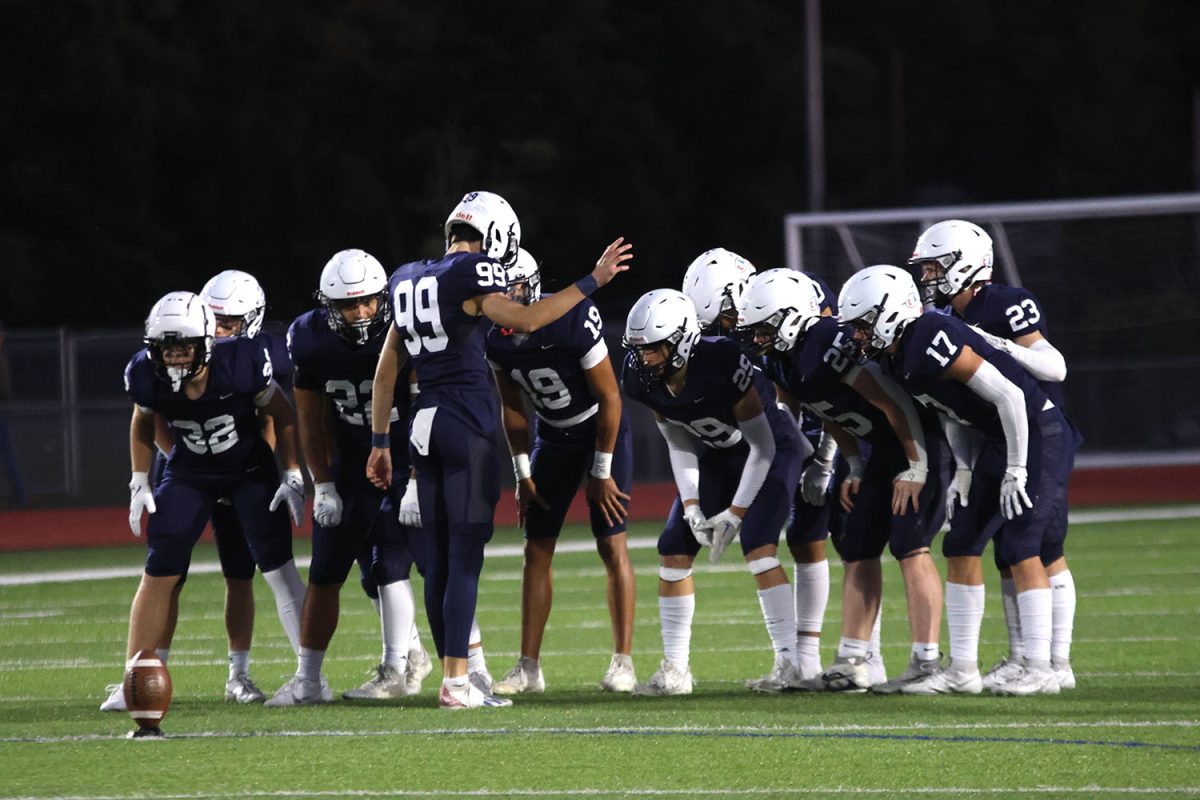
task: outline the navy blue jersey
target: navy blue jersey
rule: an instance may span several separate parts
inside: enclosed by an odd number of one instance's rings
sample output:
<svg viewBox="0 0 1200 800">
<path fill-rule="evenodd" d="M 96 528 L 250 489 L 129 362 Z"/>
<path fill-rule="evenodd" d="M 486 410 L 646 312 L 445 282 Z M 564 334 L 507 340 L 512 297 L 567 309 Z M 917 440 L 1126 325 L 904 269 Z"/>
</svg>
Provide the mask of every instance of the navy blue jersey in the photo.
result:
<svg viewBox="0 0 1200 800">
<path fill-rule="evenodd" d="M 1040 304 L 1035 296 L 1026 289 L 988 283 L 984 285 L 973 297 L 962 313 L 963 320 L 997 337 L 1014 340 L 1036 331 L 1049 340 L 1048 327 Z M 1063 390 L 1060 382 L 1041 382 L 1042 388 L 1054 403 L 1061 407 L 1063 403 Z"/>
<path fill-rule="evenodd" d="M 765 414 L 777 441 L 784 441 L 798 436 L 794 420 L 778 407 L 774 387 L 759 368 L 752 364 L 736 341 L 723 337 L 701 337 L 692 348 L 684 386 L 678 395 L 672 394 L 661 380 L 647 389 L 638 376 L 634 352 L 628 353 L 623 363 L 622 384 L 627 395 L 655 411 L 670 422 L 682 426 L 707 446 L 719 450 L 733 448 L 747 449 L 732 408 L 750 391 L 757 391 Z"/>
<path fill-rule="evenodd" d="M 162 415 L 174 432 L 175 442 L 167 462 L 174 470 L 198 473 L 236 472 L 258 465 L 262 449 L 268 449 L 261 437 L 255 398 L 273 384 L 272 362 L 264 343 L 256 339 L 230 338 L 215 342 L 207 369 L 208 377 L 204 393 L 195 400 L 188 399 L 183 391 L 173 392 L 170 380 L 159 379 L 146 349 L 132 357 L 124 373 L 127 395 L 139 406 Z"/>
<path fill-rule="evenodd" d="M 769 360 L 768 374 L 776 383 L 785 388 L 809 411 L 820 419 L 838 424 L 849 433 L 876 445 L 894 442 L 895 436 L 885 415 L 846 383 L 846 377 L 855 365 L 852 351 L 853 329 L 831 317 L 822 317 L 813 324 L 795 348 L 782 357 Z"/>
<path fill-rule="evenodd" d="M 808 273 L 803 273 L 817 284 L 819 299 L 819 308 L 822 313 L 828 312 L 828 315 L 837 316 L 838 312 L 837 295 L 831 291 L 827 283 L 815 275 Z"/>
<path fill-rule="evenodd" d="M 991 364 L 1022 391 L 1025 399 L 1027 416 L 1032 419 L 1048 405 L 1049 401 L 1036 380 L 1009 355 L 991 346 L 964 322 L 954 317 L 928 311 L 908 325 L 901 337 L 891 365 L 895 379 L 921 404 L 945 414 L 955 421 L 975 427 L 991 437 L 1004 438 L 1002 426 L 995 406 L 958 381 L 940 379 L 945 370 L 959 355 L 964 346 L 968 346 Z"/>
<path fill-rule="evenodd" d="M 293 386 L 293 366 L 287 343 L 284 338 L 271 333 L 261 333 L 255 340 L 264 343 L 272 363 L 273 375 L 277 384 L 284 389 L 291 390 Z"/>
<path fill-rule="evenodd" d="M 330 329 L 326 308 L 318 308 L 301 314 L 291 325 L 288 332 L 288 345 L 295 371 L 295 387 L 318 392 L 328 397 L 333 406 L 332 427 L 342 463 L 365 464 L 371 448 L 371 402 L 374 373 L 386 334 L 386 329 L 378 332 L 361 346 L 350 343 Z M 399 470 L 408 464 L 405 422 L 408 410 L 410 362 L 398 374 L 395 390 L 395 404 L 390 415 L 392 439 L 398 445 L 393 448 L 393 466 Z"/>
<path fill-rule="evenodd" d="M 531 402 L 538 417 L 550 425 L 559 428 L 572 427 L 594 416 L 599 407 L 588 386 L 585 371 L 599 364 L 608 353 L 603 335 L 600 312 L 590 300 L 585 299 L 560 319 L 530 334 L 517 333 L 494 325 L 486 339 L 488 362 L 520 387 Z"/>
</svg>

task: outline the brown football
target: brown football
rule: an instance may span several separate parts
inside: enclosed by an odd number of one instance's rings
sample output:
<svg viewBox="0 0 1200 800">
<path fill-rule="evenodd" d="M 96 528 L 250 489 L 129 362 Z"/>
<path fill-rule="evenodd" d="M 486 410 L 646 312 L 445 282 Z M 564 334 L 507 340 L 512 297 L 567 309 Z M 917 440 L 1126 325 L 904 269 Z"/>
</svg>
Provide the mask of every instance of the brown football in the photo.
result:
<svg viewBox="0 0 1200 800">
<path fill-rule="evenodd" d="M 153 649 L 146 649 L 138 652 L 126 670 L 123 685 L 125 701 L 130 715 L 142 729 L 158 728 L 161 720 L 168 710 L 172 695 L 172 682 L 166 666 Z"/>
</svg>

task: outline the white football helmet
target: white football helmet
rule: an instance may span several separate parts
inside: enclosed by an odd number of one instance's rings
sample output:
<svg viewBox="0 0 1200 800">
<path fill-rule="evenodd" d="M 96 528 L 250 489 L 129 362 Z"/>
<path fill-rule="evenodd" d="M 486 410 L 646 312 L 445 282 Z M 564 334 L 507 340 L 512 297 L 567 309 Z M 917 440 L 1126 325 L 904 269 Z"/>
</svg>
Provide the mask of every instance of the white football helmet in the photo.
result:
<svg viewBox="0 0 1200 800">
<path fill-rule="evenodd" d="M 731 328 L 736 321 L 737 309 L 748 280 L 756 273 L 753 264 L 737 254 L 722 248 L 714 248 L 703 253 L 690 264 L 685 273 L 682 289 L 695 305 L 697 319 L 701 329 L 707 333 L 721 317 L 727 320 Z M 713 333 L 722 333 L 720 329 Z"/>
<path fill-rule="evenodd" d="M 684 293 L 670 289 L 657 289 L 644 294 L 634 305 L 628 315 L 622 344 L 633 353 L 638 373 L 644 384 L 648 385 L 681 368 L 687 363 L 694 345 L 701 335 L 693 304 Z M 643 350 L 658 344 L 667 344 L 667 356 L 664 362 L 652 366 L 645 363 Z"/>
<path fill-rule="evenodd" d="M 541 299 L 541 282 L 539 265 L 534 257 L 525 248 L 519 248 L 515 263 L 506 269 L 505 274 L 508 296 L 517 302 L 528 305 Z"/>
<path fill-rule="evenodd" d="M 209 306 L 198 296 L 190 292 L 176 291 L 167 294 L 154 304 L 146 320 L 144 341 L 159 378 L 172 382 L 173 391 L 179 391 L 183 382 L 197 374 L 210 361 L 215 333 L 215 318 Z M 167 365 L 164 351 L 169 348 L 191 345 L 193 349 L 191 361 L 184 363 Z"/>
<path fill-rule="evenodd" d="M 258 281 L 251 274 L 238 270 L 225 270 L 212 277 L 201 290 L 200 297 L 209 307 L 215 315 L 240 318 L 242 322 L 241 331 L 236 335 L 252 338 L 258 335 L 263 325 L 265 308 L 265 295 Z"/>
<path fill-rule="evenodd" d="M 467 193 L 447 218 L 444 228 L 448 249 L 452 225 L 463 224 L 475 229 L 483 238 L 482 252 L 506 267 L 515 263 L 521 236 L 521 227 L 515 212 L 504 198 L 494 193 L 480 191 Z"/>
<path fill-rule="evenodd" d="M 840 318 L 866 334 L 861 355 L 867 359 L 875 358 L 899 338 L 907 324 L 924 313 L 920 295 L 911 275 L 901 268 L 890 265 L 875 265 L 863 269 L 851 276 L 844 285 L 839 296 Z"/>
<path fill-rule="evenodd" d="M 761 356 L 772 352 L 783 353 L 792 350 L 802 335 L 821 315 L 821 290 L 811 278 L 801 272 L 784 267 L 765 271 L 752 276 L 742 297 L 738 313 L 737 328 L 744 342 Z M 753 342 L 756 335 L 770 340 L 760 345 Z"/>
<path fill-rule="evenodd" d="M 928 278 L 919 277 L 923 299 L 939 307 L 947 306 L 953 296 L 977 283 L 991 280 L 993 267 L 993 247 L 991 238 L 983 229 L 973 223 L 961 220 L 945 220 L 935 224 L 920 235 L 908 264 L 923 272 L 928 265 L 936 275 Z"/>
<path fill-rule="evenodd" d="M 315 298 L 326 308 L 329 327 L 342 338 L 354 345 L 364 345 L 372 336 L 385 329 L 391 319 L 391 310 L 387 296 L 388 279 L 385 270 L 376 258 L 359 249 L 348 249 L 336 253 L 323 268 Z M 376 309 L 373 317 L 347 322 L 342 313 L 342 306 L 357 306 L 361 300 L 376 298 Z"/>
</svg>

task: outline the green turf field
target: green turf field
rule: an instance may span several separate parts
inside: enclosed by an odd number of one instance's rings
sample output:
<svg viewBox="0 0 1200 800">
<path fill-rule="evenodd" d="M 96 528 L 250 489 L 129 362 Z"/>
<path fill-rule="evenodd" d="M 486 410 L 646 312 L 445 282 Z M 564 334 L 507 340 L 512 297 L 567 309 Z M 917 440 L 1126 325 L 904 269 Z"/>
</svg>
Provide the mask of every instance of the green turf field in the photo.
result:
<svg viewBox="0 0 1200 800">
<path fill-rule="evenodd" d="M 1200 519 L 1073 525 L 1069 553 L 1080 596 L 1073 661 L 1080 688 L 1053 698 L 754 695 L 742 687 L 743 680 L 767 672 L 772 660 L 750 576 L 731 551 L 719 567 L 699 566 L 693 653 L 696 694 L 682 698 L 607 696 L 594 688 L 607 665 L 611 644 L 600 561 L 589 552 L 558 554 L 555 602 L 543 654 L 547 694 L 517 698 L 513 708 L 450 713 L 436 708 L 437 669 L 420 695 L 397 705 L 271 709 L 225 705 L 220 699 L 226 672 L 219 575 L 195 574 L 189 579 L 170 663 L 176 693 L 162 741 L 128 741 L 129 716 L 97 712 L 106 684 L 118 681 L 134 577 L 7 585 L 14 574 L 140 565 L 140 547 L 0 555 L 0 797 L 481 797 L 746 796 L 1042 797 L 1185 796 L 1200 793 Z M 514 662 L 519 636 L 520 558 L 493 555 L 485 566 L 479 609 L 491 670 L 498 678 Z M 342 623 L 325 664 L 336 691 L 357 686 L 379 658 L 378 623 L 355 581 L 344 592 Z M 265 585 L 257 582 L 259 613 L 252 674 L 268 695 L 290 675 L 294 664 Z M 660 659 L 654 550 L 639 547 L 632 554 L 640 582 L 634 658 L 641 678 L 648 678 Z M 898 568 L 885 564 L 884 653 L 892 673 L 904 669 L 908 640 Z M 990 585 L 980 653 L 985 663 L 1001 655 L 1006 643 L 997 585 Z M 838 637 L 840 569 L 837 565 L 822 649 L 830 659 Z M 494 545 L 517 544 L 515 531 L 498 532 Z M 658 529 L 639 524 L 630 535 L 652 538 Z M 200 546 L 195 562 L 213 561 L 212 547 Z M 582 541 L 577 528 L 565 540 Z"/>
</svg>

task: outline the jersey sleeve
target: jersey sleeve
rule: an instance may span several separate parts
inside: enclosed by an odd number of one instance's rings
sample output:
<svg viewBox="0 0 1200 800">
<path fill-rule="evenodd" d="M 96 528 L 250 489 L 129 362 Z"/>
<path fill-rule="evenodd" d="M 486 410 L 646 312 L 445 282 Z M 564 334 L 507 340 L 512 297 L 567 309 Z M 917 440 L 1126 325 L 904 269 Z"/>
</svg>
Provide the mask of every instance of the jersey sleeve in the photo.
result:
<svg viewBox="0 0 1200 800">
<path fill-rule="evenodd" d="M 579 354 L 579 361 L 583 369 L 591 369 L 601 362 L 608 354 L 607 344 L 603 336 L 603 324 L 599 310 L 590 299 L 586 299 L 573 310 L 571 329 L 572 349 Z"/>
<path fill-rule="evenodd" d="M 294 367 L 286 341 L 277 336 L 270 334 L 263 334 L 267 340 L 269 354 L 272 362 L 273 375 L 277 384 L 286 389 L 290 389 L 293 385 Z"/>
<path fill-rule="evenodd" d="M 1012 291 L 1002 309 L 998 309 L 1003 315 L 1003 331 L 1001 335 L 1012 340 L 1036 331 L 1047 337 L 1047 328 L 1042 308 L 1036 297 L 1026 289 L 1020 288 Z"/>
<path fill-rule="evenodd" d="M 506 292 L 507 288 L 503 267 L 498 263 L 484 256 L 460 259 L 453 267 L 453 278 L 449 283 L 450 295 L 449 300 L 457 305 L 469 298 L 481 295 Z M 438 300 L 444 308 L 446 300 Z"/>
<path fill-rule="evenodd" d="M 731 397 L 734 403 L 738 402 L 752 389 L 755 372 L 755 368 L 750 359 L 735 341 L 721 337 L 717 351 L 720 355 L 714 361 L 716 370 L 713 377 L 717 380 L 727 382 L 730 388 Z"/>
<path fill-rule="evenodd" d="M 145 351 L 141 351 L 130 360 L 125 368 L 124 379 L 126 393 L 137 406 L 147 410 L 153 410 L 154 402 L 154 380 L 153 367 L 147 356 Z"/>
<path fill-rule="evenodd" d="M 289 328 L 287 339 L 288 354 L 292 367 L 292 381 L 295 388 L 314 391 L 322 391 L 323 385 L 313 370 L 312 357 L 312 336 L 306 324 L 306 316 L 301 316 L 295 320 Z"/>
<path fill-rule="evenodd" d="M 238 378 L 239 388 L 243 387 L 247 393 L 257 396 L 265 390 L 272 386 L 274 379 L 274 367 L 270 346 L 267 342 L 255 340 L 239 340 L 248 352 L 246 358 L 240 359 L 238 367 L 239 371 Z"/>
<path fill-rule="evenodd" d="M 968 345 L 978 351 L 987 346 L 978 335 L 969 336 L 970 330 L 966 325 L 950 317 L 934 312 L 927 312 L 918 319 L 912 337 L 904 344 L 907 352 L 905 361 L 913 375 L 939 377 L 960 355 L 964 346 Z"/>
</svg>

